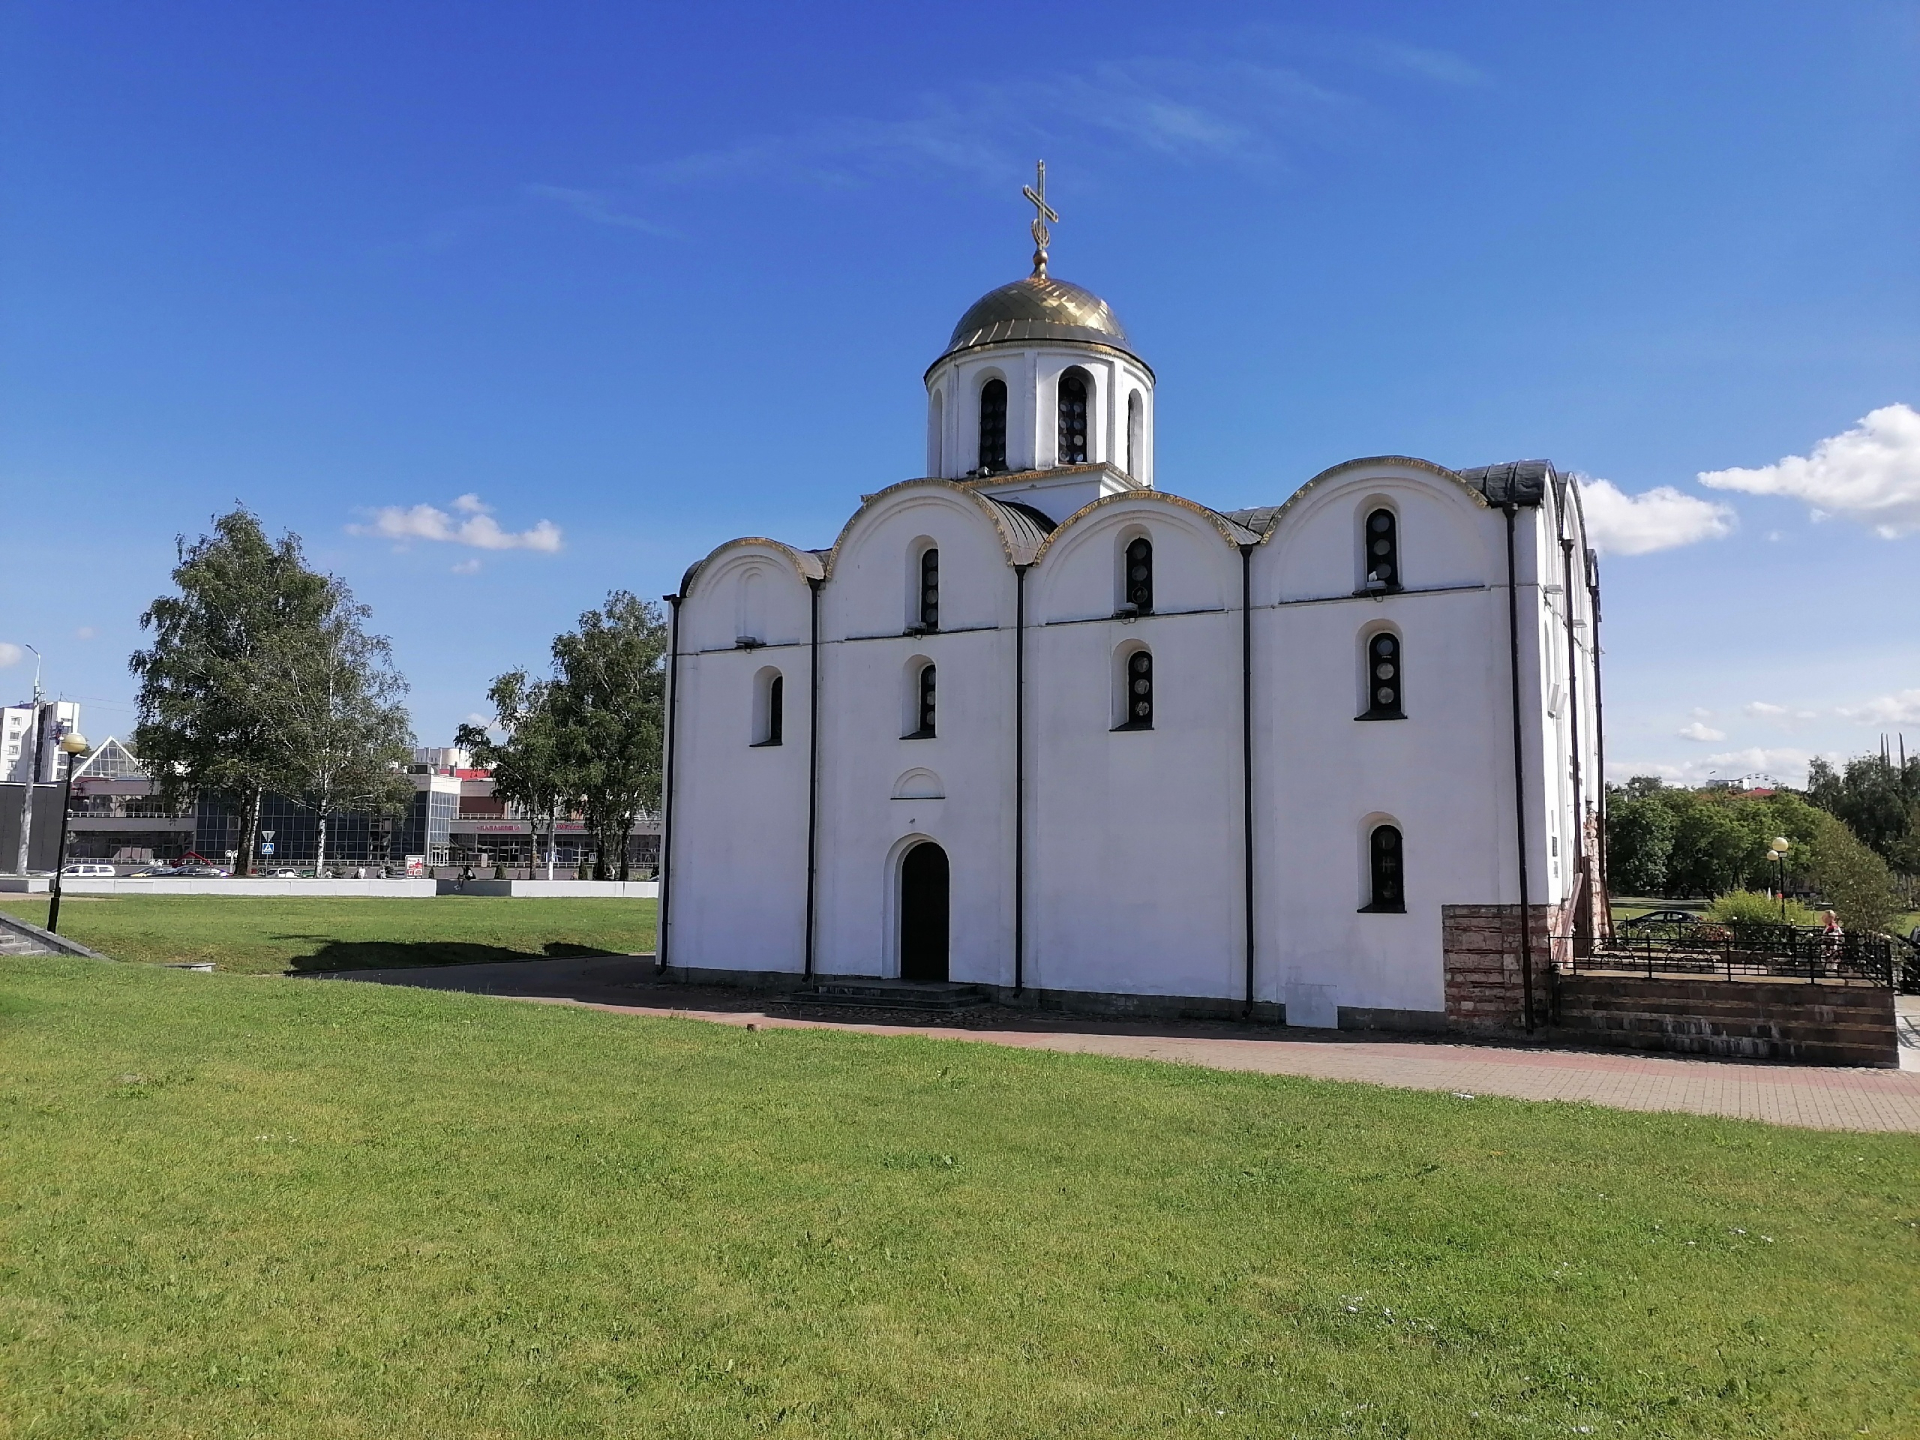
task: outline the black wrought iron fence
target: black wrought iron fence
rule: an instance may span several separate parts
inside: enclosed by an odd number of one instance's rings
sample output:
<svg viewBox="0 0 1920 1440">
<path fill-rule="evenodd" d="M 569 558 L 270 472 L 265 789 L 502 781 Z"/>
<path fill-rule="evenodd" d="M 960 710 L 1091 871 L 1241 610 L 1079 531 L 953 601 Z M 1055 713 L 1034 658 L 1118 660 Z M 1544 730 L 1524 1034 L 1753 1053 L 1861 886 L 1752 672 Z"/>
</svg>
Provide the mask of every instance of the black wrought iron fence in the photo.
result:
<svg viewBox="0 0 1920 1440">
<path fill-rule="evenodd" d="M 1820 929 L 1759 922 L 1695 923 L 1637 929 L 1623 924 L 1609 940 L 1594 939 L 1588 954 L 1570 937 L 1555 943 L 1561 969 L 1572 973 L 1600 972 L 1679 976 L 1760 979 L 1905 988 L 1901 981 L 1920 981 L 1919 968 L 1908 957 L 1896 955 L 1896 948 L 1911 948 L 1887 935 L 1872 933 L 1831 933 Z"/>
</svg>

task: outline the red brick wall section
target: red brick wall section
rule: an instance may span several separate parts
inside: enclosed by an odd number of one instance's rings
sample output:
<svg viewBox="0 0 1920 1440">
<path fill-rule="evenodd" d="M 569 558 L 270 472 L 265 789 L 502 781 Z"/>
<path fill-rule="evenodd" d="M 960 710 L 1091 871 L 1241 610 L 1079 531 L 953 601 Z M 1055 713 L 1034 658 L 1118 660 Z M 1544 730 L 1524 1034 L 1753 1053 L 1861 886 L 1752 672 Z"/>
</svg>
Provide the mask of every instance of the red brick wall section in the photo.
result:
<svg viewBox="0 0 1920 1440">
<path fill-rule="evenodd" d="M 1451 1027 L 1480 1031 L 1524 1031 L 1524 998 L 1518 905 L 1447 905 L 1442 907 L 1444 986 L 1447 1018 Z M 1554 933 L 1550 906 L 1533 905 L 1531 930 L 1535 1024 L 1547 1024 L 1550 1012 L 1553 959 L 1550 938 Z"/>
</svg>

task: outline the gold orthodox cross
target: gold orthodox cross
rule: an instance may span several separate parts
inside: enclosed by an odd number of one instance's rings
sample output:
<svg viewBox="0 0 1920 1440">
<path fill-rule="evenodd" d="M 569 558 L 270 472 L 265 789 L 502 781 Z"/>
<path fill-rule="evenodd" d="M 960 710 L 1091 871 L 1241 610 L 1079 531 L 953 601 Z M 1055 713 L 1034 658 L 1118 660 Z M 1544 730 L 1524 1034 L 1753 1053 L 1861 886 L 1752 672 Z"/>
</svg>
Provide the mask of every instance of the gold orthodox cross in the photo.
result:
<svg viewBox="0 0 1920 1440">
<path fill-rule="evenodd" d="M 1030 228 L 1036 247 L 1034 258 L 1034 276 L 1046 276 L 1047 248 L 1051 238 L 1046 222 L 1059 223 L 1060 217 L 1048 204 L 1045 197 L 1046 183 L 1046 163 L 1042 160 L 1037 162 L 1037 189 L 1033 186 L 1023 186 L 1023 195 L 1037 210 Z"/>
</svg>

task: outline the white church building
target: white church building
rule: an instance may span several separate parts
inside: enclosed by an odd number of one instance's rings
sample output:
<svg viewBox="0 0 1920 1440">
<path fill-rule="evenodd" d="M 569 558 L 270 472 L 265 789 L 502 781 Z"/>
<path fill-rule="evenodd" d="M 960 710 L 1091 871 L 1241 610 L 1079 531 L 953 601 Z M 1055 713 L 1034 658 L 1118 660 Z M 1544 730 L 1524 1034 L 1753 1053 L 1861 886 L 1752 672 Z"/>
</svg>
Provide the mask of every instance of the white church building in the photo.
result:
<svg viewBox="0 0 1920 1440">
<path fill-rule="evenodd" d="M 1156 485 L 1154 373 L 1104 299 L 1048 275 L 1044 247 L 1031 274 L 976 301 L 927 372 L 926 473 L 865 495 L 829 550 L 746 537 L 723 544 L 687 572 L 672 610 L 660 965 L 677 977 L 793 987 L 862 980 L 978 985 L 1003 1002 L 1098 1012 L 1252 1016 L 1299 1025 L 1418 1028 L 1527 1024 L 1542 1008 L 1552 951 L 1591 926 L 1601 885 L 1597 573 L 1573 481 L 1542 460 L 1459 469 L 1404 455 L 1345 460 L 1261 508 L 1221 513 Z"/>
</svg>

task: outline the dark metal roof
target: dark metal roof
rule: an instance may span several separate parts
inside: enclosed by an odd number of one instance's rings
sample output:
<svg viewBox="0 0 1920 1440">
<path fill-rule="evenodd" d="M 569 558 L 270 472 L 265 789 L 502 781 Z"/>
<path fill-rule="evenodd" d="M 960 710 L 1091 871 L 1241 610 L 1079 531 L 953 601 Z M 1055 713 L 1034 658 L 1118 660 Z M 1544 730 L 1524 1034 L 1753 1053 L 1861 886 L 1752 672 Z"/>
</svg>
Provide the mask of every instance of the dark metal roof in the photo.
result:
<svg viewBox="0 0 1920 1440">
<path fill-rule="evenodd" d="M 1532 459 L 1458 470 L 1460 478 L 1483 495 L 1494 506 L 1516 505 L 1526 507 L 1537 507 L 1543 503 L 1546 487 L 1551 482 L 1558 488 L 1564 483 L 1550 460 Z"/>
<path fill-rule="evenodd" d="M 1042 512 L 1027 504 L 981 496 L 982 500 L 1000 514 L 1017 564 L 1031 564 L 1035 552 L 1055 527 L 1054 522 Z"/>
<path fill-rule="evenodd" d="M 1273 527 L 1284 506 L 1274 505 L 1224 512 L 1220 512 L 1228 519 L 1256 535 L 1263 536 Z"/>
<path fill-rule="evenodd" d="M 1106 301 L 1079 286 L 1046 276 L 1032 275 L 987 293 L 965 311 L 940 359 L 963 350 L 992 344 L 1033 340 L 1065 340 L 1106 346 L 1138 360 L 1123 326 Z"/>
</svg>

